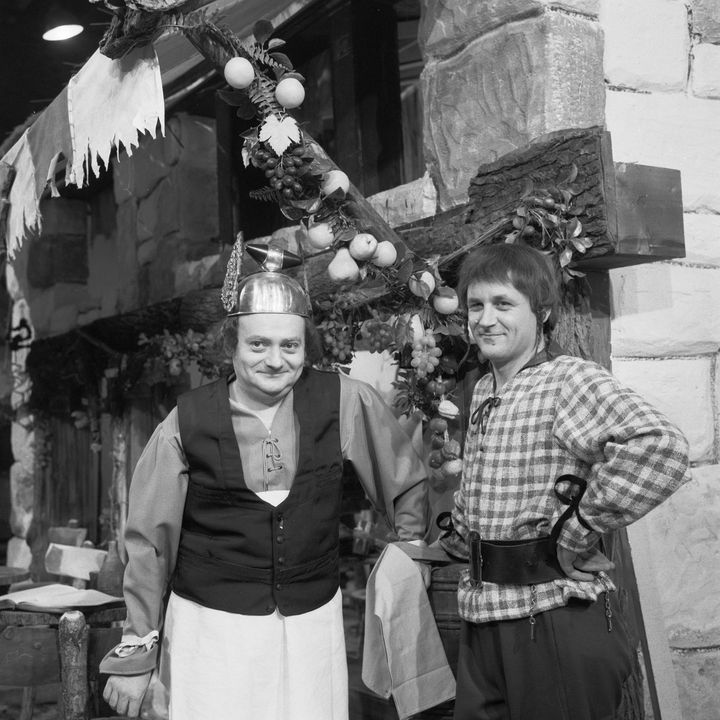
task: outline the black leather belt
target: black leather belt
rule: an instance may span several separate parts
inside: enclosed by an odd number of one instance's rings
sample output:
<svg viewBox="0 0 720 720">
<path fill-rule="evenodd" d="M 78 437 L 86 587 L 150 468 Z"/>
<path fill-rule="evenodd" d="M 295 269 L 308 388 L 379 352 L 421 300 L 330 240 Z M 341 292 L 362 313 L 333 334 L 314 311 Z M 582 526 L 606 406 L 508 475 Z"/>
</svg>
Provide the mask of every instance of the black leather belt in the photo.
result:
<svg viewBox="0 0 720 720">
<path fill-rule="evenodd" d="M 563 475 L 556 480 L 554 490 L 561 503 L 568 506 L 552 528 L 550 535 L 527 540 L 483 540 L 475 530 L 469 533 L 468 542 L 470 553 L 470 564 L 469 569 L 471 581 L 479 586 L 484 581 L 501 584 L 513 584 L 530 585 L 553 581 L 565 577 L 557 559 L 557 541 L 564 524 L 574 513 L 581 525 L 590 531 L 595 531 L 580 515 L 579 504 L 588 484 L 585 480 L 573 475 Z M 577 491 L 570 495 L 562 494 L 558 489 L 559 483 L 567 483 Z M 438 518 L 438 525 L 449 533 L 453 530 L 448 527 L 449 517 Z"/>
<path fill-rule="evenodd" d="M 528 585 L 544 583 L 565 577 L 556 558 L 555 546 L 550 536 L 530 540 L 514 541 L 482 541 L 478 533 L 472 532 L 470 539 L 470 571 L 471 579 L 477 584 L 486 581 L 499 584 L 515 584 Z"/>
</svg>

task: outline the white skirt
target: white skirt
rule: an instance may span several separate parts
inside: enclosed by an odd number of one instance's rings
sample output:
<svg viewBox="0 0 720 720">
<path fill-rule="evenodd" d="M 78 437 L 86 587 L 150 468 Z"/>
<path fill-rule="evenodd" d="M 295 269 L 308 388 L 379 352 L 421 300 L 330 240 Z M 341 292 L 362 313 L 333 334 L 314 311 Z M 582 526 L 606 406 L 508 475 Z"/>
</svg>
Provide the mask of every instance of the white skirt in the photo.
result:
<svg viewBox="0 0 720 720">
<path fill-rule="evenodd" d="M 169 600 L 165 628 L 161 674 L 170 686 L 170 720 L 348 720 L 348 683 L 342 617 L 342 597 L 339 590 L 330 602 L 308 613 L 283 617 L 277 610 L 271 615 L 241 615 L 207 608 L 172 593 Z"/>
</svg>

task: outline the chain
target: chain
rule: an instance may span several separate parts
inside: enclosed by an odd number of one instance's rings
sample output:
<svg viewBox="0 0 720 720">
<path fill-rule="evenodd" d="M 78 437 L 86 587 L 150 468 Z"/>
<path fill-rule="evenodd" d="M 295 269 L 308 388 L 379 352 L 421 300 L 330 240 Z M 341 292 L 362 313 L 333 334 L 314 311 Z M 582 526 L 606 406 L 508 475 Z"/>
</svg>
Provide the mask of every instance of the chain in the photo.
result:
<svg viewBox="0 0 720 720">
<path fill-rule="evenodd" d="M 530 612 L 529 616 L 530 632 L 530 640 L 534 642 L 535 640 L 535 630 L 536 620 L 534 616 L 534 612 L 537 604 L 537 590 L 534 584 L 530 586 L 531 597 L 530 602 Z"/>
<path fill-rule="evenodd" d="M 599 574 L 599 578 L 604 588 L 604 600 L 605 614 L 608 634 L 613 631 L 613 613 L 610 601 L 610 592 L 611 590 L 609 585 L 602 573 Z"/>
</svg>

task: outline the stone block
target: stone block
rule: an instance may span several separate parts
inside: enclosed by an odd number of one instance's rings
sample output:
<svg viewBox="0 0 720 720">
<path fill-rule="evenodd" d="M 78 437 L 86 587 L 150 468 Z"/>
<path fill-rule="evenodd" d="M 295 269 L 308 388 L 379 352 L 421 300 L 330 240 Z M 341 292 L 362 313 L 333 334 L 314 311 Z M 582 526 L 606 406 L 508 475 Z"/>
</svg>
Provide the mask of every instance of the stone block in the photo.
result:
<svg viewBox="0 0 720 720">
<path fill-rule="evenodd" d="M 8 541 L 7 552 L 7 562 L 8 566 L 27 569 L 31 567 L 32 555 L 30 548 L 24 538 L 17 537 L 13 537 Z"/>
<path fill-rule="evenodd" d="M 705 98 L 720 99 L 720 46 L 707 43 L 695 45 L 693 52 L 691 79 L 691 90 L 695 96 Z"/>
<path fill-rule="evenodd" d="M 180 263 L 175 269 L 175 295 L 180 296 L 196 290 L 204 288 L 209 286 L 208 277 L 216 278 L 220 254 L 207 256 L 199 260 Z"/>
<path fill-rule="evenodd" d="M 505 24 L 523 20 L 529 16 L 542 14 L 550 7 L 593 17 L 598 15 L 599 0 L 563 0 L 559 2 L 548 0 L 423 0 L 418 40 L 425 57 L 447 57 L 475 39 Z"/>
<path fill-rule="evenodd" d="M 12 454 L 16 464 L 20 467 L 27 473 L 32 473 L 35 463 L 35 434 L 33 430 L 16 421 L 11 424 L 11 444 Z"/>
<path fill-rule="evenodd" d="M 715 312 L 720 305 L 720 270 L 711 267 L 705 268 L 674 263 L 658 263 L 611 270 L 612 332 L 612 352 L 614 356 L 649 357 L 691 356 L 703 353 L 715 353 L 720 345 L 720 313 Z"/>
<path fill-rule="evenodd" d="M 692 480 L 639 522 L 645 523 L 654 560 L 654 569 L 662 611 L 671 646 L 686 649 L 720 644 L 720 574 L 716 570 L 720 565 L 720 542 L 716 531 L 720 524 L 720 465 L 707 465 L 692 468 Z"/>
<path fill-rule="evenodd" d="M 693 263 L 700 263 L 720 267 L 720 215 L 701 213 L 684 213 L 684 227 L 686 254 L 684 262 Z"/>
<path fill-rule="evenodd" d="M 88 279 L 88 252 L 86 234 L 61 234 L 44 234 L 30 242 L 28 252 L 27 280 L 30 287 L 38 289 L 46 289 L 59 282 L 72 283 L 85 283 Z"/>
<path fill-rule="evenodd" d="M 98 302 L 101 317 L 108 317 L 118 313 L 118 287 L 120 280 L 118 270 L 118 254 L 116 237 L 97 233 L 89 244 L 88 261 L 90 271 L 89 274 L 88 289 L 90 296 Z"/>
<path fill-rule="evenodd" d="M 143 266 L 143 277 L 141 291 L 142 304 L 153 304 L 167 300 L 175 296 L 175 270 L 178 265 L 186 260 L 187 250 L 184 241 L 177 237 L 164 237 L 158 240 L 158 250 L 153 260 L 148 264 Z"/>
<path fill-rule="evenodd" d="M 715 0 L 691 0 L 689 4 L 692 12 L 692 29 L 693 33 L 698 35 L 702 38 L 703 42 L 714 43 L 720 43 L 720 4 Z"/>
<path fill-rule="evenodd" d="M 681 92 L 686 88 L 690 43 L 686 6 L 674 0 L 633 0 L 632 4 L 619 0 L 602 0 L 599 18 L 605 33 L 605 46 L 604 67 L 606 80 L 612 86 L 648 91 Z"/>
<path fill-rule="evenodd" d="M 160 238 L 177 234 L 180 230 L 181 224 L 181 217 L 180 206 L 182 201 L 178 192 L 175 175 L 171 175 L 163 180 L 153 195 L 156 203 L 156 211 L 157 215 L 156 219 L 155 230 L 156 237 Z"/>
<path fill-rule="evenodd" d="M 137 256 L 138 264 L 141 266 L 148 264 L 154 260 L 157 254 L 158 246 L 158 242 L 154 239 L 150 239 L 138 245 L 137 252 Z"/>
<path fill-rule="evenodd" d="M 673 652 L 672 657 L 677 684 L 680 703 L 683 718 L 690 720 L 720 720 L 720 652 L 716 647 L 707 651 L 697 652 Z"/>
<path fill-rule="evenodd" d="M 570 127 L 603 125 L 605 100 L 602 73 L 602 33 L 598 24 L 578 17 L 552 12 L 500 28 L 474 41 L 450 59 L 427 63 L 421 77 L 425 118 L 424 135 L 429 169 L 437 187 L 440 209 L 466 202 L 469 182 L 480 164 L 489 162 L 547 132 Z"/>
<path fill-rule="evenodd" d="M 34 474 L 28 471 L 18 463 L 14 463 L 10 468 L 10 494 L 11 510 L 10 523 L 12 531 L 15 536 L 25 538 L 33 518 L 34 498 Z"/>
<path fill-rule="evenodd" d="M 115 199 L 119 205 L 130 198 L 141 199 L 148 196 L 162 179 L 168 174 L 170 168 L 166 161 L 165 140 L 161 135 L 155 138 L 149 135 L 143 135 L 139 145 L 130 157 L 125 151 L 121 152 L 113 162 L 113 184 Z"/>
<path fill-rule="evenodd" d="M 606 107 L 607 127 L 612 136 L 614 161 L 635 163 L 681 170 L 683 204 L 686 211 L 720 213 L 720 185 L 717 181 L 717 168 L 720 164 L 720 102 L 692 97 L 685 94 L 655 93 L 646 94 L 608 91 Z"/>
<path fill-rule="evenodd" d="M 138 243 L 142 243 L 152 238 L 156 235 L 156 231 L 160 210 L 158 206 L 158 202 L 161 195 L 157 190 L 138 202 L 137 213 L 137 226 L 136 235 Z"/>
<path fill-rule="evenodd" d="M 180 158 L 183 149 L 182 130 L 188 115 L 184 113 L 180 113 L 168 119 L 166 123 L 166 130 L 165 141 L 163 146 L 164 152 L 164 162 L 169 167 L 176 165 Z"/>
<path fill-rule="evenodd" d="M 94 322 L 102 317 L 100 308 L 94 308 L 87 311 L 77 313 L 77 325 L 82 326 L 88 325 Z"/>
<path fill-rule="evenodd" d="M 137 309 L 139 296 L 138 283 L 138 266 L 136 245 L 137 219 L 137 209 L 135 201 L 131 200 L 119 206 L 118 211 L 118 228 L 116 242 L 116 262 L 115 271 L 117 278 L 117 311 L 126 312 Z"/>
<path fill-rule="evenodd" d="M 428 172 L 423 177 L 369 197 L 368 200 L 374 209 L 390 227 L 395 227 L 434 215 L 437 209 L 437 192 Z"/>
<path fill-rule="evenodd" d="M 690 446 L 690 458 L 692 462 L 715 462 L 715 440 L 712 360 L 707 357 L 660 360 L 654 359 L 630 359 L 613 357 L 612 364 L 613 373 L 620 381 L 643 397 L 661 412 L 685 434 Z"/>
<path fill-rule="evenodd" d="M 98 301 L 90 296 L 86 285 L 67 283 L 59 283 L 34 296 L 29 303 L 33 326 L 37 338 L 47 337 L 70 330 L 78 312 L 91 310 L 99 305 Z"/>
<path fill-rule="evenodd" d="M 179 232 L 181 237 L 190 243 L 201 242 L 218 237 L 218 221 L 217 159 L 215 123 L 211 119 L 186 117 L 182 125 L 182 154 L 177 164 L 172 168 L 171 177 L 178 199 L 179 221 Z"/>
<path fill-rule="evenodd" d="M 41 201 L 40 208 L 42 219 L 42 235 L 85 235 L 87 230 L 87 218 L 88 206 L 84 201 L 61 198 L 48 198 Z"/>
</svg>

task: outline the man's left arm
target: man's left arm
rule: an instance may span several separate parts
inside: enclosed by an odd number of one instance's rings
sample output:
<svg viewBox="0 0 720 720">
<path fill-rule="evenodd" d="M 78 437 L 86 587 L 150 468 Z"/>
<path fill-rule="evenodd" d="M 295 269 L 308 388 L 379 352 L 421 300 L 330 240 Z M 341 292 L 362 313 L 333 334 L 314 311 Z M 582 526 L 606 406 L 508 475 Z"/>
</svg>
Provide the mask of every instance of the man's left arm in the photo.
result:
<svg viewBox="0 0 720 720">
<path fill-rule="evenodd" d="M 340 429 L 343 457 L 352 463 L 361 484 L 373 506 L 384 515 L 401 540 L 421 540 L 426 534 L 428 513 L 426 471 L 423 461 L 413 447 L 411 439 L 401 426 L 392 411 L 373 388 L 365 383 L 341 375 Z"/>
<path fill-rule="evenodd" d="M 583 519 L 596 532 L 590 532 L 574 515 L 569 519 L 560 535 L 559 544 L 569 550 L 580 553 L 587 551 L 596 541 L 598 534 L 622 528 L 637 520 L 665 500 L 690 478 L 687 439 L 667 418 L 634 392 L 620 385 L 613 376 L 596 366 L 587 364 L 564 384 L 559 402 L 554 431 L 556 441 L 572 455 L 588 465 L 587 488 L 579 507 Z"/>
</svg>

